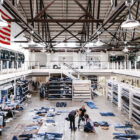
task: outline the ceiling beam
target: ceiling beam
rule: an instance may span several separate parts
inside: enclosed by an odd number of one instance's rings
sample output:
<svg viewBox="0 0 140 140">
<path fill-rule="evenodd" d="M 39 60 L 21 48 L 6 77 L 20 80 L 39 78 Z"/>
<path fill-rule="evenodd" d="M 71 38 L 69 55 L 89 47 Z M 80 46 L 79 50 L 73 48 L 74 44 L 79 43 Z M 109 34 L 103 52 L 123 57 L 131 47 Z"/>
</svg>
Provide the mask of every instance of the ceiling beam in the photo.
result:
<svg viewBox="0 0 140 140">
<path fill-rule="evenodd" d="M 87 22 L 96 23 L 103 23 L 104 20 L 102 19 L 41 19 L 33 20 L 35 19 L 31 20 L 33 19 L 27 19 L 27 22 L 39 22 L 37 23 L 41 22 L 42 23 L 43 22 L 48 23 L 46 22 L 50 23 L 48 22 L 52 23 L 59 22 L 64 23 L 68 23 L 66 22 L 70 23 L 72 22 L 83 23 L 89 23 Z M 117 20 L 114 20 L 107 23 L 120 23 L 126 20 L 115 19 Z M 6 19 L 6 21 L 11 22 L 22 22 L 20 20 L 16 19 Z M 138 21 L 140 21 L 139 19 Z"/>
<path fill-rule="evenodd" d="M 21 34 L 27 30 L 27 28 L 24 29 L 15 36 L 14 38 L 16 38 L 21 35 Z"/>
<path fill-rule="evenodd" d="M 34 19 L 38 19 L 49 7 L 57 0 L 52 0 L 39 12 L 34 18 Z"/>
<path fill-rule="evenodd" d="M 35 19 L 37 20 L 33 19 L 34 20 L 30 19 L 27 19 L 28 22 L 61 22 L 63 23 L 72 22 L 82 23 L 86 22 L 84 23 L 89 22 L 93 22 L 93 23 L 97 22 L 102 23 L 103 21 L 103 19 Z M 19 20 L 15 19 L 11 19 L 6 21 L 13 22 L 21 22 Z M 118 20 L 117 22 L 119 22 Z"/>
<path fill-rule="evenodd" d="M 74 0 L 75 2 L 86 14 L 88 16 L 92 19 L 94 19 L 94 18 L 82 5 L 78 0 Z"/>
<path fill-rule="evenodd" d="M 12 3 L 8 0 L 4 0 L 3 5 L 3 6 L 14 18 L 19 20 L 21 23 L 20 24 L 18 23 L 22 28 L 28 28 L 29 29 L 28 33 L 29 32 L 33 30 L 33 27 L 32 26 L 28 24 L 27 20 L 26 20 L 24 16 L 23 18 L 23 15 L 18 11 L 16 7 L 15 8 L 13 4 L 12 6 Z M 35 31 L 33 35 L 37 40 L 44 42 L 44 40 L 40 37 L 42 36 L 38 35 Z"/>
<path fill-rule="evenodd" d="M 28 43 L 28 41 L 23 41 L 20 40 L 16 41 L 13 42 L 17 43 Z M 73 43 L 71 42 L 76 43 L 86 43 L 82 41 L 77 41 L 73 40 L 75 41 L 68 41 L 70 44 L 70 42 Z M 58 43 L 60 41 L 46 41 L 46 43 Z M 67 40 L 71 39 L 69 38 L 64 41 L 62 42 L 67 42 Z M 36 43 L 40 43 L 40 41 L 35 41 Z M 76 34 L 75 36 L 77 36 Z M 72 36 L 71 38 L 73 38 Z"/>
<path fill-rule="evenodd" d="M 70 31 L 63 26 L 63 25 L 58 22 L 56 22 L 57 24 L 70 34 L 78 40 L 81 41 L 81 40 Z M 46 15 L 50 18 L 53 19 L 50 15 Z M 82 15 L 81 17 L 83 17 Z"/>
<path fill-rule="evenodd" d="M 51 39 L 53 40 L 64 32 L 68 30 L 71 26 L 72 26 L 77 22 L 74 22 L 68 26 L 63 30 L 60 32 L 54 37 Z M 85 16 L 82 16 L 78 19 L 80 19 Z"/>
<path fill-rule="evenodd" d="M 30 10 L 32 22 L 32 26 L 34 27 L 33 15 L 33 11 L 32 0 L 30 0 Z"/>
<path fill-rule="evenodd" d="M 97 19 L 99 19 L 100 15 L 100 10 L 101 0 L 98 0 L 98 8 L 97 15 Z M 99 24 L 98 22 L 96 25 L 96 30 L 98 28 Z"/>
<path fill-rule="evenodd" d="M 115 20 L 115 19 L 126 7 L 125 3 L 126 1 L 127 0 L 122 0 L 117 6 L 113 11 L 112 9 L 112 11 L 109 15 L 103 22 L 103 23 L 92 35 L 90 39 L 91 40 L 95 39 L 98 35 L 97 32 L 99 32 L 105 25 L 111 21 Z"/>
</svg>

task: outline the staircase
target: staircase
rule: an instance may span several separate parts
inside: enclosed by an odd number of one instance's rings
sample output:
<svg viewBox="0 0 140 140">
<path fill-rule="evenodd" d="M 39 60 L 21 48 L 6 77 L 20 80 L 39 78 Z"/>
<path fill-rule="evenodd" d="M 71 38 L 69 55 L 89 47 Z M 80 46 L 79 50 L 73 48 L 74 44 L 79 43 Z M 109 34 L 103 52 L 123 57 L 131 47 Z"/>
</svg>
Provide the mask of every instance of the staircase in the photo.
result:
<svg viewBox="0 0 140 140">
<path fill-rule="evenodd" d="M 70 65 L 66 63 L 62 63 L 65 64 L 63 65 L 70 69 L 77 75 L 77 79 L 80 79 L 80 77 L 83 77 L 87 79 L 87 77 L 82 73 L 76 69 L 74 68 Z"/>
<path fill-rule="evenodd" d="M 68 77 L 69 77 L 73 80 L 74 80 L 78 79 L 69 72 L 63 71 L 63 74 L 67 76 Z"/>
<path fill-rule="evenodd" d="M 82 76 L 83 77 L 86 79 L 88 78 L 82 73 L 76 69 L 74 68 L 70 65 L 66 63 L 64 63 L 64 67 L 65 66 L 74 72 L 77 76 L 77 78 L 72 75 L 71 73 L 67 72 L 67 70 L 63 72 L 64 74 L 73 79 L 73 85 L 72 83 L 73 87 L 73 92 L 72 99 L 75 100 L 82 100 L 91 99 L 91 80 L 82 80 Z"/>
</svg>

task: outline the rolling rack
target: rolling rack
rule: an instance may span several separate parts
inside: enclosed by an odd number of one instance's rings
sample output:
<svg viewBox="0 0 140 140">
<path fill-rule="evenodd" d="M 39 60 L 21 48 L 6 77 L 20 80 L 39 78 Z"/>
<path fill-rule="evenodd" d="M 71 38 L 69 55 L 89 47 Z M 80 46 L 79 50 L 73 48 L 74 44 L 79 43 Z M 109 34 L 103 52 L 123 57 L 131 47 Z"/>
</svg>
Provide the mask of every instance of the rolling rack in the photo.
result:
<svg viewBox="0 0 140 140">
<path fill-rule="evenodd" d="M 16 99 L 22 101 L 20 102 L 24 101 L 25 97 L 29 92 L 28 86 L 29 82 L 25 80 L 21 80 L 17 81 L 16 87 L 17 85 L 16 90 Z"/>
</svg>

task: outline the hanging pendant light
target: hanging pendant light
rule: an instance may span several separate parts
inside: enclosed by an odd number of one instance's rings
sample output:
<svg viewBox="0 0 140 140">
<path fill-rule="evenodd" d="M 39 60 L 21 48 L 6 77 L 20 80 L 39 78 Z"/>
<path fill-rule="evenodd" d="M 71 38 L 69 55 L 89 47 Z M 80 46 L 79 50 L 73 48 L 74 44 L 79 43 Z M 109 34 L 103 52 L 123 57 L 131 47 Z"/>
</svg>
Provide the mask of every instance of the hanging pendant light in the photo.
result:
<svg viewBox="0 0 140 140">
<path fill-rule="evenodd" d="M 130 3 L 126 6 L 128 6 L 128 16 L 126 21 L 125 21 L 121 24 L 121 28 L 128 29 L 133 29 L 139 26 L 140 26 L 140 25 L 139 21 L 135 20 L 134 19 L 131 13 L 131 4 L 133 3 Z"/>
<path fill-rule="evenodd" d="M 31 38 L 28 43 L 28 44 L 32 45 L 36 43 L 33 41 L 33 37 L 31 37 Z"/>
<path fill-rule="evenodd" d="M 0 14 L 0 27 L 7 27 L 8 26 L 8 22 L 3 19 L 1 13 Z"/>
<path fill-rule="evenodd" d="M 129 51 L 127 47 L 125 45 L 125 48 L 123 50 L 124 53 L 128 53 Z"/>
<path fill-rule="evenodd" d="M 91 49 L 89 49 L 89 46 L 86 51 L 86 53 L 90 53 L 91 51 Z"/>
<path fill-rule="evenodd" d="M 98 39 L 96 43 L 95 42 L 95 46 L 100 47 L 98 46 L 103 46 L 104 44 L 100 39 L 99 35 L 98 34 Z"/>
<path fill-rule="evenodd" d="M 42 50 L 40 51 L 44 53 L 46 52 L 45 47 L 44 46 Z"/>
</svg>

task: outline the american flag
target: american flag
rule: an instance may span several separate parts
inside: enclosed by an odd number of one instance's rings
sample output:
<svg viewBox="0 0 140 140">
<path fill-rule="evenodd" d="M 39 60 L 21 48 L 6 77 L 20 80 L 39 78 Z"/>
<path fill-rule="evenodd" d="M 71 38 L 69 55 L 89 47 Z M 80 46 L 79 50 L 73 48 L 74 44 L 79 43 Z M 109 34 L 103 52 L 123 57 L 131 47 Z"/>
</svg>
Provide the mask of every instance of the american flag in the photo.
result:
<svg viewBox="0 0 140 140">
<path fill-rule="evenodd" d="M 11 31 L 11 22 L 8 22 L 8 26 L 6 27 L 0 27 L 0 42 L 1 44 L 10 45 Z M 1 15 L 4 20 L 7 19 L 12 19 L 0 9 L 0 11 Z"/>
</svg>

